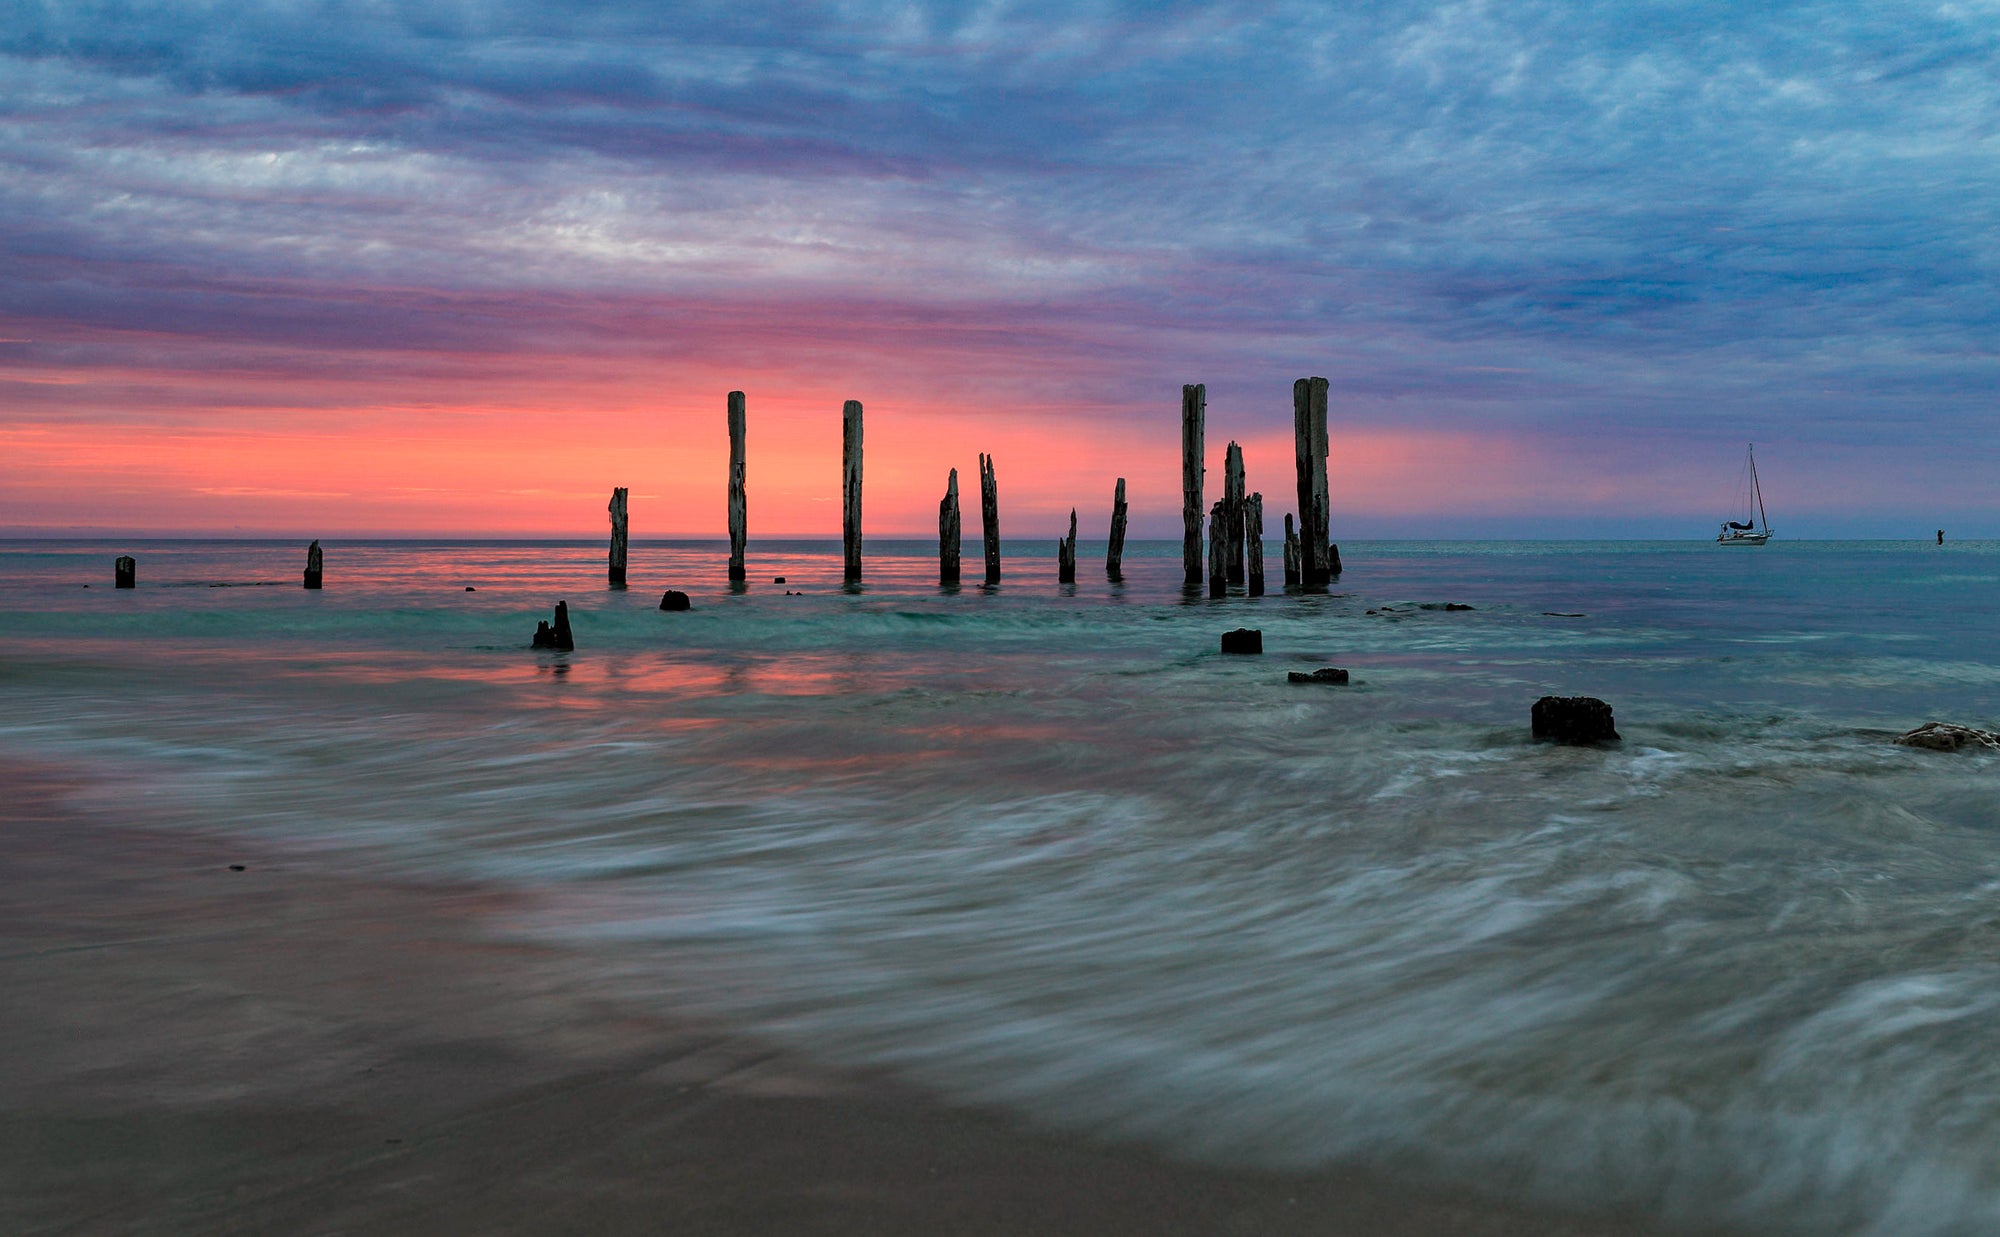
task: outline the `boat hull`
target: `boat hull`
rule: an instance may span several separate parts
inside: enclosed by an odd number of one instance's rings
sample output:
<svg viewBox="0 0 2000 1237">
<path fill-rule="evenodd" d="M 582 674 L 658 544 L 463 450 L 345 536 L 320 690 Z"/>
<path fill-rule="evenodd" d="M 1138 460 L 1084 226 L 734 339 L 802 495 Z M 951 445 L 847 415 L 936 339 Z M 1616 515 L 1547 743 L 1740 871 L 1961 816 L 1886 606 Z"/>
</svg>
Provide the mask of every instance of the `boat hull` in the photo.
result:
<svg viewBox="0 0 2000 1237">
<path fill-rule="evenodd" d="M 1770 536 L 1769 532 L 1753 533 L 1744 534 L 1720 535 L 1716 538 L 1717 545 L 1763 546 L 1769 540 Z"/>
</svg>

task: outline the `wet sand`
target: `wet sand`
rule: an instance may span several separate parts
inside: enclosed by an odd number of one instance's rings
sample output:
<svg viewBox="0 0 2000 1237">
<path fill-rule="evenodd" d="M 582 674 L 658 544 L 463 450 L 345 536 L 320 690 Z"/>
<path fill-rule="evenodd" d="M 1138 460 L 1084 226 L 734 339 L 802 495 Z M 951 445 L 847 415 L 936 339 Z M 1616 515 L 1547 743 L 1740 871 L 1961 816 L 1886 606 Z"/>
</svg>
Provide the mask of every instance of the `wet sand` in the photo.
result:
<svg viewBox="0 0 2000 1237">
<path fill-rule="evenodd" d="M 0 770 L 0 1231 L 31 1233 L 1327 1234 L 1630 1234 L 1656 1231 L 1633 1217 L 1563 1217 L 1335 1170 L 1294 1176 L 1188 1167 L 1148 1151 L 1026 1131 L 1002 1114 L 949 1107 L 888 1078 L 821 1069 L 720 1027 L 664 1020 L 622 1005 L 560 951 L 498 943 L 483 925 L 510 908 L 503 892 L 343 876 L 330 860 L 259 851 L 224 837 L 157 833 L 90 818 L 67 802 L 64 773 L 14 762 Z"/>
</svg>

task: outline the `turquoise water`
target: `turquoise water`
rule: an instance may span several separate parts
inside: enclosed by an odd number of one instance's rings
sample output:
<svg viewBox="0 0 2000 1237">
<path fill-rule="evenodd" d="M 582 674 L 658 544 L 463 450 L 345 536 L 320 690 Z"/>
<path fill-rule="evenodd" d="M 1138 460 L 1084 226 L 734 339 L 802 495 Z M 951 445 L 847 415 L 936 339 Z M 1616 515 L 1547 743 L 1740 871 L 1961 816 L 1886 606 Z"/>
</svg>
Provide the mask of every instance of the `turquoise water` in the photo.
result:
<svg viewBox="0 0 2000 1237">
<path fill-rule="evenodd" d="M 1974 1234 L 2000 1224 L 2000 757 L 1899 749 L 1888 738 L 1927 719 L 1999 724 L 2000 544 L 1352 543 L 1331 595 L 1184 596 L 1177 543 L 1132 546 L 1123 585 L 1107 584 L 1087 542 L 1074 588 L 1054 583 L 1053 545 L 1013 545 L 1001 586 L 938 590 L 930 546 L 871 543 L 866 586 L 841 590 L 837 545 L 754 545 L 747 589 L 727 589 L 718 544 L 634 545 L 630 592 L 603 588 L 601 544 L 328 543 L 326 591 L 303 592 L 298 544 L 1 542 L 0 751 L 88 766 L 103 804 L 168 825 L 222 826 L 337 855 L 344 866 L 506 881 L 540 895 L 498 930 L 562 943 L 638 1000 L 705 1009 L 834 1062 L 874 1064 L 1060 1128 L 1146 1140 L 1194 1158 L 1281 1167 L 1350 1162 L 1531 1198 L 1628 1206 L 1771 1231 Z M 1600 695 L 1615 705 L 1622 745 L 1560 750 L 1527 740 L 1528 705 L 1543 693 Z M 531 651 L 527 637 L 559 597 L 571 603 L 577 651 Z M 1262 658 L 1221 657 L 1220 631 L 1260 627 Z M 1285 670 L 1346 666 L 1351 687 L 1292 687 Z M 140 588 L 112 591 L 110 562 L 136 554 Z M 664 587 L 689 591 L 692 613 L 657 611 Z"/>
</svg>

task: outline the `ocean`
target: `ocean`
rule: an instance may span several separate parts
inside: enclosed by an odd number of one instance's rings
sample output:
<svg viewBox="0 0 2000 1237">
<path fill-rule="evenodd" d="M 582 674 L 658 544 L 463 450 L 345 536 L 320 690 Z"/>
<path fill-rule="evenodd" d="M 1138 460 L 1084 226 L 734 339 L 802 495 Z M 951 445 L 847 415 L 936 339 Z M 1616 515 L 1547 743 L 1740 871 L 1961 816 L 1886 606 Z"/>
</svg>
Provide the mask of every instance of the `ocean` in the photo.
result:
<svg viewBox="0 0 2000 1237">
<path fill-rule="evenodd" d="M 156 827 L 230 831 L 357 872 L 487 882 L 531 892 L 492 932 L 552 944 L 634 1000 L 716 1017 L 828 1063 L 889 1069 L 953 1100 L 998 1106 L 1048 1128 L 1143 1142 L 1195 1161 L 1286 1169 L 1346 1163 L 1531 1200 L 1799 1233 L 1988 1234 L 2000 1219 L 2000 752 L 1921 752 L 1889 741 L 1925 720 L 2000 724 L 2000 543 L 1342 543 L 1346 572 L 1324 596 L 1272 595 L 1211 600 L 1182 592 L 1178 542 L 1129 545 L 1123 584 L 1104 580 L 1101 543 L 1079 545 L 1078 585 L 1057 585 L 1053 544 L 1010 543 L 1001 585 L 982 588 L 972 539 L 965 586 L 938 589 L 934 543 L 871 541 L 864 586 L 844 591 L 837 543 L 753 543 L 749 586 L 730 590 L 720 542 L 634 543 L 629 591 L 606 589 L 602 542 L 327 542 L 325 591 L 300 589 L 304 545 L 266 541 L 0 542 L 0 753 L 89 771 L 88 807 Z M 1613 704 L 1623 743 L 1591 750 L 1530 742 L 1529 705 L 1542 694 L 1594 694 Z M 556 600 L 568 601 L 578 648 L 563 654 L 528 647 Z M 1263 656 L 1222 656 L 1221 632 L 1260 628 Z M 1289 685 L 1286 671 L 1346 667 L 1348 686 Z M 138 589 L 111 589 L 118 553 L 138 557 Z M 687 590 L 691 612 L 659 611 L 664 588 Z"/>
</svg>

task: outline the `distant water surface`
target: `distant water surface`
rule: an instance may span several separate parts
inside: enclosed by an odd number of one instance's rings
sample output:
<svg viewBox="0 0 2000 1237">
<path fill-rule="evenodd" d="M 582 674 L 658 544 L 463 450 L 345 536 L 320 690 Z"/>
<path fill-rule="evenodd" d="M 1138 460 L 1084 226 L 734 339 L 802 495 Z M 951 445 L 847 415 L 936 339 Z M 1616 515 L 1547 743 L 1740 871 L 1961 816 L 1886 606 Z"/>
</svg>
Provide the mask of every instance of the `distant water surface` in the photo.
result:
<svg viewBox="0 0 2000 1237">
<path fill-rule="evenodd" d="M 1052 544 L 1010 544 L 1003 583 L 985 590 L 973 540 L 963 588 L 939 590 L 932 544 L 870 542 L 865 586 L 844 592 L 837 544 L 753 544 L 750 585 L 730 591 L 720 543 L 634 544 L 629 592 L 604 588 L 602 543 L 328 543 L 324 592 L 298 588 L 304 547 L 286 542 L 0 542 L 0 749 L 100 771 L 103 805 L 160 823 L 229 828 L 394 871 L 498 880 L 535 890 L 543 912 L 499 928 L 561 942 L 639 998 L 708 1010 L 835 1062 L 885 1064 L 957 1098 L 1003 1104 L 1061 1128 L 1146 1139 L 1198 1159 L 1288 1167 L 1345 1161 L 1537 1199 L 1635 1207 L 1770 1231 L 1950 1234 L 2000 1231 L 2000 756 L 1912 752 L 1887 739 L 1929 718 L 1999 725 L 2000 544 L 1352 543 L 1332 594 L 1210 600 L 1182 593 L 1177 542 L 1130 546 L 1122 585 L 1103 579 L 1101 544 L 1080 546 L 1079 585 L 1056 585 Z M 1543 693 L 1602 695 L 1616 707 L 1622 745 L 1585 751 L 1529 743 L 1527 709 Z M 525 647 L 557 598 L 570 602 L 578 650 L 559 655 Z M 1220 631 L 1260 627 L 1263 658 L 1221 657 Z M 1285 670 L 1346 666 L 1347 688 L 1289 686 Z M 140 588 L 112 590 L 111 558 L 136 554 Z M 656 609 L 667 586 L 694 596 L 688 614 Z"/>
</svg>

